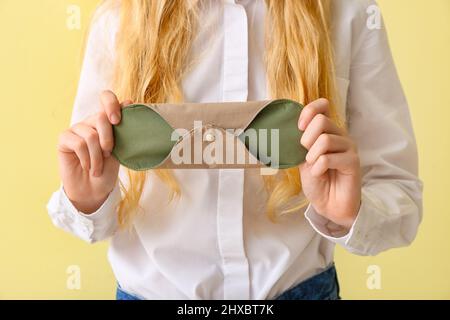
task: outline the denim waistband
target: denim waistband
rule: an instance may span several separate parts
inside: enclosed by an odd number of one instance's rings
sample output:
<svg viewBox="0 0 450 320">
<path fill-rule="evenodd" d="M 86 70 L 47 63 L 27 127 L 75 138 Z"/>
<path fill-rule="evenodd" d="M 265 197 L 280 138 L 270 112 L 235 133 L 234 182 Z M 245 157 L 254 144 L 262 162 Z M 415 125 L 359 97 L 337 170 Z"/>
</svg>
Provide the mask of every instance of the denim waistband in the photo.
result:
<svg viewBox="0 0 450 320">
<path fill-rule="evenodd" d="M 284 292 L 280 295 L 270 300 L 336 300 L 340 299 L 339 292 L 339 285 L 336 271 L 334 263 L 327 268 L 325 270 L 314 276 L 305 280 Z M 143 300 L 141 298 L 126 292 L 118 285 L 116 295 L 116 300 Z"/>
<path fill-rule="evenodd" d="M 322 272 L 303 281 L 274 298 L 273 300 L 337 300 L 341 299 L 339 293 L 340 289 L 335 266 L 333 263 Z"/>
</svg>

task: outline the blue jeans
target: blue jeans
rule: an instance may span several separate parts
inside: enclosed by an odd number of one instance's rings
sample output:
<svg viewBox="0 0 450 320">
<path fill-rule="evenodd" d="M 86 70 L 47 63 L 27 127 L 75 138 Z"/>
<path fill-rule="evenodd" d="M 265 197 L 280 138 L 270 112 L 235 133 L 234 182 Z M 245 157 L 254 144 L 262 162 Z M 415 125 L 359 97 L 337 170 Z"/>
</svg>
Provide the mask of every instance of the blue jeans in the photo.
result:
<svg viewBox="0 0 450 320">
<path fill-rule="evenodd" d="M 298 284 L 292 288 L 287 290 L 280 295 L 274 298 L 273 300 L 337 300 L 341 299 L 339 295 L 339 285 L 336 270 L 334 264 L 333 264 L 320 273 Z M 118 286 L 116 294 L 116 300 L 140 300 L 142 299 L 124 291 Z"/>
</svg>

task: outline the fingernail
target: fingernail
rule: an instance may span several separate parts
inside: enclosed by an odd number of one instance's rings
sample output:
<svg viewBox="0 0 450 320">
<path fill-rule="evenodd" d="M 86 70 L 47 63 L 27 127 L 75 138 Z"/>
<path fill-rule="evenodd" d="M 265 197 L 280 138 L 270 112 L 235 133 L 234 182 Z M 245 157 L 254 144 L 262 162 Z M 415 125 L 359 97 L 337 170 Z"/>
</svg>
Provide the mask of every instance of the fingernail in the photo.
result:
<svg viewBox="0 0 450 320">
<path fill-rule="evenodd" d="M 113 124 L 118 124 L 120 121 L 120 115 L 116 114 L 118 113 L 113 113 L 111 116 L 111 120 Z"/>
</svg>

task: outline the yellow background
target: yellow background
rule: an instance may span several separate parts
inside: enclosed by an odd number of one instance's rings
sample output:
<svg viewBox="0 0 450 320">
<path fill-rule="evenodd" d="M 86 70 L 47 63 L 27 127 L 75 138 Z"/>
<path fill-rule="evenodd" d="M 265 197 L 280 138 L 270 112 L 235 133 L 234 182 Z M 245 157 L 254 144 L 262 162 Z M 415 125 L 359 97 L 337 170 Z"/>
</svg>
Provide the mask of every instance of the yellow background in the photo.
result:
<svg viewBox="0 0 450 320">
<path fill-rule="evenodd" d="M 106 258 L 107 242 L 91 246 L 53 227 L 44 208 L 51 194 L 59 185 L 55 148 L 58 135 L 68 124 L 78 79 L 84 34 L 97 0 L 46 0 L 34 1 L 0 0 L 0 7 L 0 99 L 1 103 L 0 128 L 2 178 L 0 182 L 0 299 L 31 298 L 114 299 L 115 280 Z M 450 298 L 450 123 L 450 0 L 379 0 L 389 32 L 392 48 L 401 78 L 409 100 L 420 152 L 420 172 L 425 184 L 424 207 L 424 220 L 417 238 L 412 247 L 392 250 L 375 257 L 360 257 L 349 254 L 338 248 L 336 260 L 344 298 L 376 299 L 395 298 Z M 83 24 L 81 30 L 70 31 L 66 26 L 67 8 L 71 4 L 80 5 Z M 378 265 L 381 270 L 381 290 L 369 290 L 366 285 L 368 265 Z M 81 290 L 68 290 L 66 268 L 71 265 L 78 265 L 81 269 Z"/>
</svg>

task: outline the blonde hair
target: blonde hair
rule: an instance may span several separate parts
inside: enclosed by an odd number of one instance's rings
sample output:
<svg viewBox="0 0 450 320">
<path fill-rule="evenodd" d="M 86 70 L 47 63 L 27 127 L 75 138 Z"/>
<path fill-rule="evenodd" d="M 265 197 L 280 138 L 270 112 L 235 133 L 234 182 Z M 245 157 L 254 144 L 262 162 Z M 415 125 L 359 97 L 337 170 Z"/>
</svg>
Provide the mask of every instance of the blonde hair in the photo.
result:
<svg viewBox="0 0 450 320">
<path fill-rule="evenodd" d="M 181 81 L 189 66 L 188 55 L 198 27 L 199 0 L 178 1 L 174 0 L 135 0 L 121 2 L 120 11 L 120 25 L 116 39 L 116 55 L 114 70 L 114 90 L 120 99 L 131 99 L 137 102 L 151 103 L 178 102 L 183 101 Z M 329 29 L 331 0 L 265 0 L 267 9 L 266 24 L 266 42 L 265 61 L 269 91 L 272 98 L 289 98 L 305 104 L 324 96 L 330 101 L 332 118 L 340 125 L 337 110 L 337 93 L 335 79 L 332 47 Z M 295 211 L 308 204 L 306 199 L 294 201 L 302 190 L 298 167 L 280 171 L 276 176 L 265 176 L 265 183 L 269 193 L 267 205 L 267 215 L 273 222 L 281 214 Z M 147 173 L 128 170 L 128 189 L 121 183 L 124 193 L 124 197 L 119 206 L 119 222 L 121 226 L 127 225 L 139 207 L 139 202 L 147 177 Z M 151 170 L 170 187 L 172 199 L 180 194 L 179 185 L 170 170 Z M 106 0 L 104 4 L 115 2 L 112 0 Z"/>
</svg>

